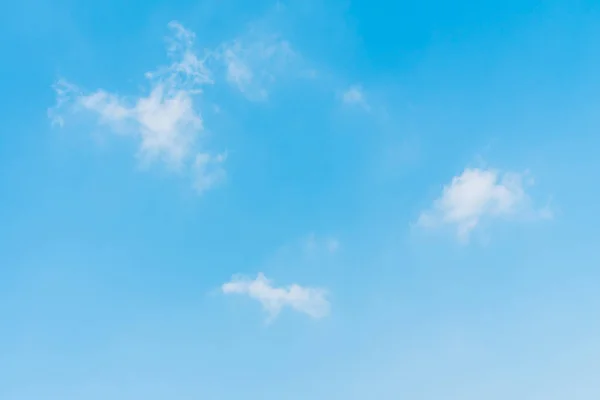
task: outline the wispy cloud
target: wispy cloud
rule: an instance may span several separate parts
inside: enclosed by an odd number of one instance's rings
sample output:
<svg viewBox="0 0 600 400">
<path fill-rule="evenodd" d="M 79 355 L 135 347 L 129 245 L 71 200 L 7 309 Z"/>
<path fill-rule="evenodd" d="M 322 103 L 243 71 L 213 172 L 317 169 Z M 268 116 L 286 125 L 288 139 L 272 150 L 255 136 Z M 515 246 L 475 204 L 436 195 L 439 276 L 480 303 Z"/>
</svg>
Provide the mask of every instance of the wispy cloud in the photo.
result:
<svg viewBox="0 0 600 400">
<path fill-rule="evenodd" d="M 194 51 L 195 34 L 176 22 L 171 22 L 168 26 L 171 34 L 167 37 L 167 55 L 171 63 L 145 74 L 149 84 L 148 92 L 127 97 L 100 89 L 88 93 L 62 78 L 54 86 L 57 96 L 57 104 L 48 112 L 53 123 L 63 126 L 67 115 L 71 113 L 87 112 L 96 116 L 99 123 L 109 126 L 114 132 L 135 137 L 139 144 L 137 155 L 141 163 L 145 165 L 161 160 L 171 169 L 191 168 L 196 176 L 194 178 L 200 190 L 204 191 L 224 178 L 225 174 L 222 169 L 216 174 L 198 176 L 206 170 L 205 165 L 209 160 L 219 160 L 220 165 L 224 159 L 202 150 L 198 144 L 198 137 L 204 129 L 202 116 L 195 104 L 195 96 L 201 93 L 202 85 L 214 83 L 206 64 L 206 56 L 200 57 Z"/>
<path fill-rule="evenodd" d="M 48 109 L 47 114 L 51 121 L 52 127 L 56 125 L 60 127 L 64 126 L 65 122 L 63 114 L 63 109 L 71 101 L 74 94 L 78 93 L 79 89 L 74 85 L 63 79 L 60 79 L 52 85 L 52 89 L 55 91 L 56 97 L 56 103 L 54 107 Z"/>
<path fill-rule="evenodd" d="M 287 74 L 292 63 L 298 57 L 288 42 L 276 36 L 270 35 L 260 35 L 255 32 L 245 37 L 241 37 L 229 42 L 224 43 L 218 50 L 218 57 L 224 63 L 226 80 L 234 87 L 238 89 L 249 101 L 263 101 L 267 99 L 269 94 L 269 88 L 278 78 Z"/>
<path fill-rule="evenodd" d="M 341 99 L 344 104 L 354 106 L 358 106 L 368 111 L 370 108 L 365 98 L 364 91 L 360 85 L 352 85 L 343 92 L 341 96 Z"/>
<path fill-rule="evenodd" d="M 466 168 L 462 174 L 453 178 L 451 182 L 443 188 L 442 195 L 434 203 L 431 209 L 423 212 L 420 216 L 417 223 L 420 227 L 433 228 L 443 225 L 451 226 L 455 229 L 459 239 L 463 242 L 468 242 L 471 233 L 480 223 L 485 218 L 496 218 L 512 216 L 532 216 L 548 218 L 551 214 L 548 208 L 536 210 L 532 207 L 530 198 L 525 189 L 532 181 L 524 182 L 524 174 L 507 172 L 503 173 L 492 169 Z"/>
<path fill-rule="evenodd" d="M 245 295 L 260 302 L 263 308 L 268 313 L 269 322 L 276 318 L 284 307 L 289 307 L 297 311 L 316 319 L 322 318 L 328 315 L 330 311 L 330 304 L 327 298 L 327 291 L 320 288 L 304 287 L 297 284 L 293 284 L 285 287 L 279 287 L 273 286 L 271 281 L 262 273 L 259 273 L 257 277 L 253 279 L 243 276 L 234 276 L 231 281 L 222 285 L 221 289 L 224 294 L 236 294 Z"/>
<path fill-rule="evenodd" d="M 192 168 L 192 172 L 193 186 L 200 195 L 225 179 L 227 175 L 223 165 L 227 158 L 227 153 L 222 153 L 215 155 L 208 153 L 198 153 L 195 158 Z"/>
<path fill-rule="evenodd" d="M 268 99 L 269 89 L 278 77 L 285 75 L 292 60 L 298 58 L 288 42 L 274 35 L 261 35 L 251 32 L 200 54 L 195 49 L 195 34 L 174 20 L 168 26 L 170 33 L 166 39 L 166 51 L 169 63 L 145 74 L 148 84 L 146 91 L 132 96 L 126 96 L 104 90 L 86 91 L 65 79 L 60 79 L 52 86 L 56 93 L 56 105 L 47 111 L 53 125 L 63 127 L 68 117 L 74 114 L 83 112 L 95 116 L 99 124 L 109 127 L 113 132 L 134 137 L 139 143 L 137 156 L 142 166 L 161 161 L 171 170 L 183 170 L 192 175 L 194 186 L 201 194 L 226 178 L 224 163 L 226 159 L 224 154 L 212 153 L 199 144 L 204 128 L 204 122 L 197 103 L 197 96 L 201 94 L 204 86 L 214 84 L 220 77 L 242 93 L 250 101 L 260 101 Z"/>
</svg>

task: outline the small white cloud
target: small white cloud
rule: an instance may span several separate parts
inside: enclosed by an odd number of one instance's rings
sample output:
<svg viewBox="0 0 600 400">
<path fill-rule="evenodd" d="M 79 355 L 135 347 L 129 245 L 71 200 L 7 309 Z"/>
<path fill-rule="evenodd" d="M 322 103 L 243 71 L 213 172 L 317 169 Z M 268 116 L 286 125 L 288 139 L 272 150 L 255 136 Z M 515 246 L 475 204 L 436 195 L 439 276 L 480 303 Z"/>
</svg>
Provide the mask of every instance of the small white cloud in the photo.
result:
<svg viewBox="0 0 600 400">
<path fill-rule="evenodd" d="M 225 76 L 228 82 L 239 90 L 249 101 L 265 101 L 268 97 L 268 88 L 280 76 L 287 72 L 292 60 L 297 57 L 288 42 L 275 36 L 258 35 L 252 34 L 223 44 L 218 51 L 218 58 L 223 62 L 225 70 Z"/>
<path fill-rule="evenodd" d="M 454 227 L 460 240 L 464 242 L 468 241 L 472 230 L 476 228 L 483 218 L 495 218 L 522 215 L 532 215 L 545 218 L 551 215 L 548 209 L 534 210 L 531 206 L 531 201 L 525 190 L 522 174 L 514 173 L 502 173 L 496 170 L 473 169 L 467 168 L 462 174 L 453 178 L 451 183 L 444 187 L 441 197 L 435 201 L 432 208 L 422 213 L 417 222 L 418 226 L 430 228 L 446 225 Z"/>
<path fill-rule="evenodd" d="M 196 38 L 195 33 L 187 29 L 175 20 L 167 24 L 172 34 L 166 38 L 168 55 L 172 62 L 170 66 L 160 69 L 153 73 L 151 72 L 146 75 L 150 78 L 155 77 L 162 79 L 166 79 L 172 87 L 186 88 L 192 92 L 196 92 L 201 85 L 214 83 L 212 75 L 207 65 L 209 59 L 213 56 L 211 52 L 206 52 L 202 58 L 199 58 L 194 49 L 195 40 Z"/>
<path fill-rule="evenodd" d="M 226 77 L 228 82 L 236 87 L 245 95 L 251 99 L 258 100 L 265 100 L 267 97 L 267 93 L 265 89 L 260 87 L 255 81 L 255 78 L 253 72 L 250 67 L 241 55 L 241 45 L 237 42 L 233 42 L 232 44 L 225 48 L 223 55 L 224 62 L 226 67 Z"/>
<path fill-rule="evenodd" d="M 171 22 L 168 26 L 172 33 L 167 38 L 167 54 L 171 62 L 168 66 L 146 73 L 150 88 L 148 94 L 130 97 L 124 97 L 101 89 L 90 93 L 86 93 L 64 80 L 59 80 L 54 86 L 57 96 L 57 104 L 47 112 L 53 124 L 64 125 L 65 113 L 87 111 L 96 115 L 99 123 L 110 126 L 115 132 L 133 136 L 139 140 L 138 156 L 143 165 L 161 160 L 171 169 L 191 168 L 194 175 L 195 185 L 201 193 L 214 184 L 219 176 L 223 175 L 221 163 L 224 159 L 201 152 L 201 156 L 191 159 L 191 155 L 198 150 L 197 138 L 203 130 L 203 120 L 194 103 L 194 97 L 201 92 L 201 86 L 212 83 L 211 75 L 206 65 L 206 57 L 200 58 L 193 50 L 195 34 L 176 22 Z M 219 169 L 207 176 L 200 176 L 202 172 L 209 171 L 208 162 L 219 164 Z"/>
<path fill-rule="evenodd" d="M 56 92 L 56 103 L 54 107 L 48 109 L 47 114 L 51 121 L 52 126 L 57 125 L 60 127 L 63 127 L 65 122 L 64 118 L 61 114 L 61 110 L 67 103 L 71 101 L 73 94 L 77 93 L 79 89 L 74 85 L 70 83 L 63 79 L 60 79 L 52 85 L 52 89 Z"/>
<path fill-rule="evenodd" d="M 344 104 L 351 105 L 359 106 L 367 110 L 369 109 L 369 106 L 365 99 L 364 93 L 360 85 L 354 85 L 346 89 L 342 94 L 342 101 Z"/>
<path fill-rule="evenodd" d="M 224 294 L 239 294 L 246 295 L 260 302 L 262 306 L 269 316 L 269 320 L 276 318 L 284 307 L 289 307 L 297 311 L 316 319 L 322 318 L 328 315 L 330 310 L 330 305 L 327 299 L 327 292 L 323 289 L 317 288 L 305 287 L 295 284 L 285 287 L 273 287 L 271 281 L 267 279 L 263 273 L 259 273 L 255 280 L 242 276 L 234 276 L 231 281 L 222 285 L 221 289 Z"/>
</svg>

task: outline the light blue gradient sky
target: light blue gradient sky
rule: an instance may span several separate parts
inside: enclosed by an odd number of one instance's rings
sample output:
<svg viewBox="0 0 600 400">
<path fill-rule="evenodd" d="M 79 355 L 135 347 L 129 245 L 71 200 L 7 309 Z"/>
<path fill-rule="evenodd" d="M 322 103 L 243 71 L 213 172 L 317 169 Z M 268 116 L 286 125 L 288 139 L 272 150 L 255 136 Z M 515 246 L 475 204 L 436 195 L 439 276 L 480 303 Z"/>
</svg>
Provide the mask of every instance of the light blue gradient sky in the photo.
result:
<svg viewBox="0 0 600 400">
<path fill-rule="evenodd" d="M 600 5 L 591 1 L 363 1 L 136 1 L 66 1 L 24 0 L 0 5 L 1 88 L 0 177 L 0 400 L 319 399 L 595 400 L 600 398 L 600 187 Z M 268 91 L 267 99 L 254 98 L 227 81 L 224 66 L 215 66 L 216 81 L 195 98 L 195 111 L 203 116 L 202 147 L 212 152 L 227 151 L 226 178 L 199 195 L 188 170 L 174 172 L 158 161 L 143 169 L 136 157 L 139 143 L 88 114 L 64 110 L 64 127 L 52 126 L 46 112 L 57 100 L 51 85 L 63 77 L 89 93 L 101 88 L 122 95 L 147 95 L 148 85 L 143 74 L 167 63 L 164 40 L 174 19 L 196 34 L 195 49 L 223 49 L 237 39 L 250 45 L 245 56 L 255 73 L 253 87 Z M 452 228 L 428 229 L 417 224 L 420 214 L 433 208 L 443 189 L 467 168 L 523 174 L 536 182 L 524 187 L 529 209 L 507 218 L 486 215 L 464 242 Z M 261 271 L 277 286 L 297 285 L 326 289 L 330 312 L 319 319 L 285 306 L 271 322 L 261 304 L 248 296 L 223 294 L 219 289 L 237 273 L 253 278 Z M 251 52 L 272 35 L 291 44 L 295 59 L 278 65 Z M 344 101 L 344 92 L 358 87 L 365 102 Z M 532 218 L 532 212 L 549 205 L 554 218 Z"/>
</svg>

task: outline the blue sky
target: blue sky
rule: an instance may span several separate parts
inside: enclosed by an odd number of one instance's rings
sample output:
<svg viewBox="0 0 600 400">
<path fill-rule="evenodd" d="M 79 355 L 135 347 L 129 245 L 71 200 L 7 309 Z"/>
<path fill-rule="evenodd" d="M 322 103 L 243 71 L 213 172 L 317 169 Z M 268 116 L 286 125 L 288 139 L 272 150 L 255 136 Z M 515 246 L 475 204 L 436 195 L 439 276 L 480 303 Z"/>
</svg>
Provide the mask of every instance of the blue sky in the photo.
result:
<svg viewBox="0 0 600 400">
<path fill-rule="evenodd" d="M 599 180 L 600 176 L 600 5 L 590 1 L 345 1 L 198 1 L 92 2 L 25 0 L 3 4 L 0 11 L 2 89 L 0 151 L 0 398 L 9 400 L 330 399 L 592 400 L 600 398 L 600 256 Z"/>
</svg>

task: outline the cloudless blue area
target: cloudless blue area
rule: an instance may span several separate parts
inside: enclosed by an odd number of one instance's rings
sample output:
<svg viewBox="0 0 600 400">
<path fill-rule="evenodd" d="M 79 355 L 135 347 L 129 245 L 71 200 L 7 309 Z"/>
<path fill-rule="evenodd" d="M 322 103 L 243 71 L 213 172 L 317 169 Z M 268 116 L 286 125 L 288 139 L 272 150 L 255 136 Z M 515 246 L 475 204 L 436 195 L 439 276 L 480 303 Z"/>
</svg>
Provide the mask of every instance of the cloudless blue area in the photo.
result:
<svg viewBox="0 0 600 400">
<path fill-rule="evenodd" d="M 596 400 L 600 398 L 600 78 L 600 4 L 590 1 L 379 1 L 232 1 L 115 1 L 20 0 L 0 5 L 0 118 L 0 400 L 319 399 Z M 144 82 L 143 73 L 165 62 L 163 39 L 170 20 L 177 20 L 196 33 L 198 47 L 212 48 L 243 33 L 254 22 L 288 40 L 326 83 L 285 80 L 272 86 L 268 103 L 249 102 L 224 86 L 210 89 L 224 111 L 217 115 L 202 111 L 215 148 L 231 149 L 226 183 L 198 197 L 185 179 L 157 166 L 143 172 L 136 166 L 134 143 L 103 132 L 97 125 L 74 125 L 52 129 L 45 111 L 56 102 L 51 84 L 62 75 L 87 88 L 134 94 Z M 553 220 L 489 223 L 465 246 L 449 235 L 427 235 L 412 228 L 420 212 L 429 207 L 448 181 L 479 160 L 504 171 L 529 171 L 536 181 L 529 194 L 540 203 L 552 201 Z M 261 270 L 278 285 L 295 283 L 329 289 L 332 313 L 320 321 L 287 309 L 269 326 L 257 301 L 220 295 L 217 289 L 237 272 L 253 276 Z M 281 254 L 278 250 L 312 233 L 339 237 L 340 252 L 314 262 L 293 249 Z M 369 113 L 340 105 L 339 91 L 360 82 L 374 111 Z"/>
</svg>

